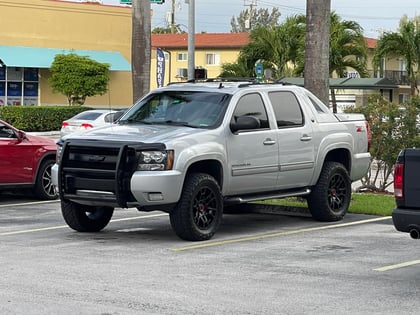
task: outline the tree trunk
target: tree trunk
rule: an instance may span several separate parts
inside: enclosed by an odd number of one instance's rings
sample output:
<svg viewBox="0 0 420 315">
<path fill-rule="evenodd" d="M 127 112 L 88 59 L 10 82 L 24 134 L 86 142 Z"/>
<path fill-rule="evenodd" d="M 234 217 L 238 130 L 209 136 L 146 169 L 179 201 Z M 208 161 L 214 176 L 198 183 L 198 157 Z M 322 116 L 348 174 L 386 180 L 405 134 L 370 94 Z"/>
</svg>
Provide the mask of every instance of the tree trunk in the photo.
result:
<svg viewBox="0 0 420 315">
<path fill-rule="evenodd" d="M 151 2 L 147 0 L 132 0 L 132 51 L 131 55 L 132 71 L 133 98 L 133 102 L 135 102 L 150 90 L 150 76 L 151 54 L 151 16 L 150 12 L 151 8 Z"/>
<path fill-rule="evenodd" d="M 304 81 L 305 87 L 313 93 L 323 102 L 328 106 L 329 104 L 329 53 L 330 21 L 331 0 L 307 0 L 306 15 L 306 32 L 305 55 Z"/>
</svg>

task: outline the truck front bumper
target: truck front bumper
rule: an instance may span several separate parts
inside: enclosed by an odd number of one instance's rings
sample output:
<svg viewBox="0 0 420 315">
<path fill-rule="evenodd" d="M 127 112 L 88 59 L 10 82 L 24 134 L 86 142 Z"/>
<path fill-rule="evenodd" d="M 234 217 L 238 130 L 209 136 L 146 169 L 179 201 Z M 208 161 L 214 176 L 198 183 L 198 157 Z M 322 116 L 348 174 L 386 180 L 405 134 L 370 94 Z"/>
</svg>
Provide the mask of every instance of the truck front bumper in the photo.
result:
<svg viewBox="0 0 420 315">
<path fill-rule="evenodd" d="M 420 238 L 420 209 L 407 209 L 397 208 L 393 208 L 392 217 L 393 222 L 395 229 L 401 232 L 410 233 L 410 236 L 417 239 Z"/>
<path fill-rule="evenodd" d="M 173 170 L 171 171 L 140 171 L 134 172 L 130 180 L 129 189 L 135 200 L 123 200 L 127 207 L 135 207 L 148 209 L 156 207 L 156 210 L 166 208 L 161 206 L 174 204 L 179 200 L 183 186 L 184 177 L 182 173 L 178 171 Z M 77 190 L 71 195 L 65 195 L 63 196 L 79 203 L 91 205 L 104 205 L 117 207 L 120 206 L 117 202 L 119 198 L 114 194 L 102 191 L 97 185 L 93 185 L 89 190 Z M 52 181 L 55 186 L 59 187 L 59 169 L 56 163 L 52 168 Z"/>
<path fill-rule="evenodd" d="M 179 200 L 183 186 L 184 178 L 182 172 L 172 170 L 172 171 L 136 171 L 131 178 L 130 185 L 131 194 L 133 195 L 136 200 L 136 204 L 132 204 L 132 206 L 148 207 L 156 205 L 172 204 L 177 202 Z"/>
</svg>

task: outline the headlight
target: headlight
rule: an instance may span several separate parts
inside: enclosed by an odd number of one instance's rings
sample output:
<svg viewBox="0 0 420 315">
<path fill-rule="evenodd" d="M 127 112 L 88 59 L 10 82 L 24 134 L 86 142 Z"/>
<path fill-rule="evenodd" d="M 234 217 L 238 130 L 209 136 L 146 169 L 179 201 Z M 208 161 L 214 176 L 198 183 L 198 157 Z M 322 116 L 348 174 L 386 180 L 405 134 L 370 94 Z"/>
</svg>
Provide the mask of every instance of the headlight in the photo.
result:
<svg viewBox="0 0 420 315">
<path fill-rule="evenodd" d="M 174 153 L 171 149 L 167 151 L 141 151 L 140 154 L 137 170 L 142 171 L 155 171 L 168 170 L 172 169 L 173 165 L 173 161 Z"/>
<path fill-rule="evenodd" d="M 63 147 L 63 143 L 61 142 L 57 142 L 56 160 L 56 163 L 59 164 L 61 158 Z"/>
</svg>

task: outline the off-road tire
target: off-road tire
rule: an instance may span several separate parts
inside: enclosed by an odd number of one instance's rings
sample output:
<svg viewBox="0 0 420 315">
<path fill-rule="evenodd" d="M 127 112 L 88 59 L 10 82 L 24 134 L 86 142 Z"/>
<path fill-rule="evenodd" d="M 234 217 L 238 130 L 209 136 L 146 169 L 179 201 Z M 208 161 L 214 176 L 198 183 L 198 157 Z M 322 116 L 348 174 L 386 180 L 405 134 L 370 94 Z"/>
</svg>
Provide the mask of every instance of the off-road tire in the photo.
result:
<svg viewBox="0 0 420 315">
<path fill-rule="evenodd" d="M 170 219 L 171 225 L 177 236 L 184 240 L 193 241 L 201 241 L 210 239 L 215 234 L 219 227 L 222 219 L 223 211 L 223 200 L 219 185 L 213 177 L 207 174 L 201 173 L 190 173 L 186 178 L 181 196 L 179 201 L 175 207 L 170 213 Z"/>
<path fill-rule="evenodd" d="M 324 165 L 317 183 L 311 192 L 307 199 L 308 207 L 314 219 L 321 221 L 325 221 L 329 222 L 341 220 L 345 215 L 348 209 L 351 199 L 351 182 L 347 170 L 341 163 L 333 162 L 326 162 Z"/>
<path fill-rule="evenodd" d="M 39 199 L 44 200 L 53 200 L 58 198 L 58 192 L 57 188 L 53 185 L 52 180 L 51 173 L 51 169 L 55 162 L 54 160 L 50 159 L 49 160 L 45 160 L 41 163 L 38 171 L 37 176 L 33 190 L 34 195 Z"/>
<path fill-rule="evenodd" d="M 98 206 L 90 206 L 78 204 L 74 202 L 66 200 L 61 200 L 61 208 L 63 217 L 66 223 L 73 229 L 80 232 L 97 232 L 101 230 L 109 223 L 111 219 L 113 214 L 114 208 L 110 207 Z"/>
</svg>

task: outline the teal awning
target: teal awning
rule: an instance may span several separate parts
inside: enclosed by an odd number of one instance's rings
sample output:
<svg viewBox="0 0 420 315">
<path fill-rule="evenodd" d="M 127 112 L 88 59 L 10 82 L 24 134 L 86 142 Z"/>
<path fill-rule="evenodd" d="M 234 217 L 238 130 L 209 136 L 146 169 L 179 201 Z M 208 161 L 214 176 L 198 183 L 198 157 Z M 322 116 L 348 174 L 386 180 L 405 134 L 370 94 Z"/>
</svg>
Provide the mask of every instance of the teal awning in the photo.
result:
<svg viewBox="0 0 420 315">
<path fill-rule="evenodd" d="M 9 67 L 47 68 L 50 68 L 56 54 L 60 54 L 75 53 L 81 56 L 85 56 L 102 63 L 106 63 L 110 64 L 110 70 L 115 71 L 131 71 L 131 64 L 118 52 L 87 50 L 45 48 L 17 46 L 0 46 L 0 59 L 2 63 Z"/>
</svg>

